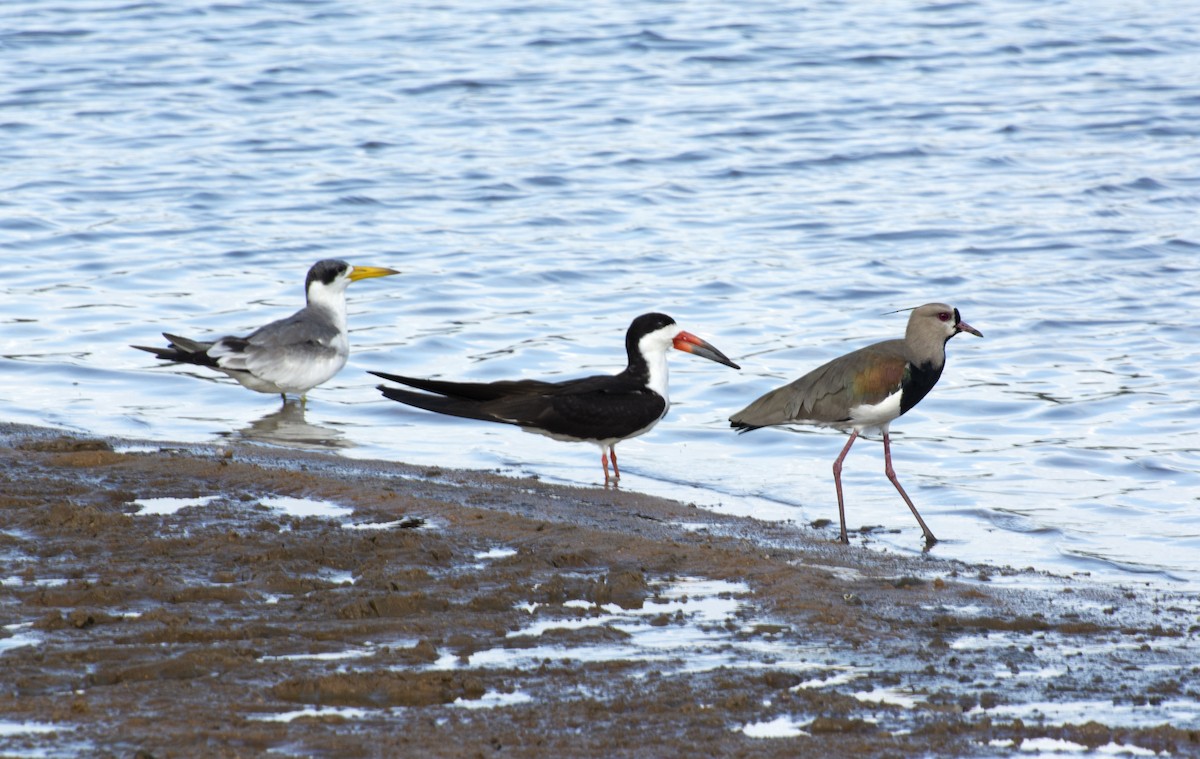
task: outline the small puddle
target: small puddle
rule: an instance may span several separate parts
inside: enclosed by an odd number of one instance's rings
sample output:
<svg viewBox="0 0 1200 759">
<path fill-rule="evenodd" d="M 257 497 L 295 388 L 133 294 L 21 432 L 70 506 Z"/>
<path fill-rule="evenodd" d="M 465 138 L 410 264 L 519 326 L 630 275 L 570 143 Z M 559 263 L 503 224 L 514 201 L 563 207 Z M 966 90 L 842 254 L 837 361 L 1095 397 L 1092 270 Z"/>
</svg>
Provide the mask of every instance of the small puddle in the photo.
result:
<svg viewBox="0 0 1200 759">
<path fill-rule="evenodd" d="M 113 452 L 119 454 L 155 454 L 160 453 L 163 449 L 158 445 L 134 443 L 128 444 L 117 444 L 113 445 Z"/>
<path fill-rule="evenodd" d="M 5 578 L 0 578 L 0 587 L 56 587 L 64 585 L 70 582 L 65 578 L 49 578 L 27 579 L 19 575 L 15 575 Z"/>
<path fill-rule="evenodd" d="M 27 734 L 36 734 L 70 730 L 72 728 L 63 725 L 0 719 L 0 737 L 4 737 Z"/>
<path fill-rule="evenodd" d="M 356 581 L 353 573 L 349 571 L 329 568 L 322 568 L 316 575 L 321 579 L 335 585 L 354 585 Z"/>
<path fill-rule="evenodd" d="M 311 499 L 286 496 L 273 496 L 259 499 L 259 503 L 271 509 L 282 512 L 288 516 L 299 518 L 314 517 L 337 519 L 348 517 L 353 513 L 353 509 L 330 502 Z"/>
<path fill-rule="evenodd" d="M 517 550 L 512 548 L 504 547 L 497 547 L 486 551 L 478 552 L 473 556 L 477 560 L 490 560 L 506 558 L 517 554 Z"/>
<path fill-rule="evenodd" d="M 130 502 L 130 505 L 139 507 L 136 515 L 143 516 L 155 515 L 166 516 L 172 515 L 184 508 L 206 506 L 218 498 L 218 496 L 208 496 L 199 498 L 158 497 L 139 499 Z"/>
<path fill-rule="evenodd" d="M 485 709 L 525 704 L 533 701 L 532 696 L 518 690 L 512 693 L 504 693 L 493 691 L 486 691 L 482 697 L 472 700 L 458 698 L 450 705 L 467 709 Z"/>
<path fill-rule="evenodd" d="M 261 657 L 259 661 L 345 661 L 373 656 L 376 652 L 373 647 L 329 652 L 301 654 L 293 654 Z"/>
<path fill-rule="evenodd" d="M 859 691 L 852 694 L 854 698 L 863 703 L 898 706 L 907 709 L 912 709 L 926 702 L 924 698 L 919 698 L 915 694 L 894 688 L 879 688 L 871 691 Z"/>
<path fill-rule="evenodd" d="M 313 517 L 340 521 L 354 514 L 354 509 L 333 502 L 288 496 L 268 496 L 257 500 L 258 504 L 287 516 L 299 519 Z M 129 506 L 137 507 L 136 516 L 171 516 L 183 509 L 193 507 L 205 507 L 223 497 L 219 495 L 186 498 L 170 497 L 141 498 L 128 502 Z M 414 517 L 405 517 L 386 522 L 343 522 L 342 527 L 346 529 L 365 530 L 415 529 L 425 527 L 425 520 Z"/>
<path fill-rule="evenodd" d="M 372 716 L 377 711 L 356 707 L 334 707 L 313 707 L 280 713 L 271 713 L 249 714 L 246 718 L 261 721 L 288 723 L 301 718 L 322 719 L 336 718 L 340 720 L 361 720 Z"/>
<path fill-rule="evenodd" d="M 42 635 L 25 629 L 32 627 L 32 623 L 17 623 L 4 626 L 4 630 L 12 633 L 7 637 L 0 638 L 0 656 L 8 651 L 22 647 L 38 645 L 42 643 Z"/>
<path fill-rule="evenodd" d="M 295 518 L 303 518 L 314 517 L 340 521 L 349 518 L 354 512 L 354 508 L 327 501 L 286 496 L 271 496 L 258 499 L 261 505 Z M 355 522 L 343 521 L 341 525 L 344 529 L 365 530 L 420 529 L 427 526 L 427 522 L 419 517 L 406 517 L 386 522 Z"/>
<path fill-rule="evenodd" d="M 750 738 L 768 739 L 791 738 L 811 735 L 804 728 L 811 724 L 812 720 L 806 720 L 802 722 L 798 722 L 787 716 L 781 716 L 772 720 L 748 724 L 739 729 Z"/>
</svg>

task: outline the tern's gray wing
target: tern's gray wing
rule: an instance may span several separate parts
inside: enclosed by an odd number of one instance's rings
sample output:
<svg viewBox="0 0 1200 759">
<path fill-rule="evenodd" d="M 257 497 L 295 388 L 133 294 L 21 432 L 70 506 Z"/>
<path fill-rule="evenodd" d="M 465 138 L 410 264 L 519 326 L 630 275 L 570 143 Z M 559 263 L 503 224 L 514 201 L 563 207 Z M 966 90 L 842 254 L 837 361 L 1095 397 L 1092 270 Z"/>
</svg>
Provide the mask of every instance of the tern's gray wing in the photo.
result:
<svg viewBox="0 0 1200 759">
<path fill-rule="evenodd" d="M 250 346 L 267 349 L 300 345 L 330 345 L 336 342 L 341 333 L 331 317 L 321 309 L 305 308 L 286 318 L 265 325 L 247 336 L 245 340 Z"/>
<path fill-rule="evenodd" d="M 248 372 L 255 377 L 296 392 L 302 392 L 327 380 L 343 367 L 348 355 L 346 336 L 328 315 L 321 310 L 306 308 L 287 318 L 266 325 L 244 338 L 227 337 L 217 341 L 207 353 L 217 359 L 223 369 Z"/>
</svg>

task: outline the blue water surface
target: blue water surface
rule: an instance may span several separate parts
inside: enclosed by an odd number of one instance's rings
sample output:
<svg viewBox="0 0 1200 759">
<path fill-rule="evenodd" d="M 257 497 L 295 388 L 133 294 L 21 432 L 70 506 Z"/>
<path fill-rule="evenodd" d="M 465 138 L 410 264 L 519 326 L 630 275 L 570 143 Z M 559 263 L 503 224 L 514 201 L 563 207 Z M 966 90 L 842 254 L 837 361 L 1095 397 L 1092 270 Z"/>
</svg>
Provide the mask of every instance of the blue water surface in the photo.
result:
<svg viewBox="0 0 1200 759">
<path fill-rule="evenodd" d="M 906 307 L 943 299 L 986 336 L 954 338 L 940 386 L 893 429 L 895 469 L 941 541 L 933 556 L 1094 575 L 1106 581 L 1200 587 L 1200 382 L 1200 22 L 1193 3 L 1092 0 L 964 2 L 478 2 L 5 0 L 0 14 L 0 419 L 120 436 L 189 441 L 251 439 L 438 466 L 485 468 L 583 485 L 600 483 L 599 452 L 492 425 L 438 417 L 383 400 L 365 369 L 460 379 L 563 378 L 621 368 L 624 327 L 639 313 L 661 309 L 744 365 L 741 373 L 676 353 L 670 415 L 649 435 L 621 444 L 622 487 L 767 519 L 837 519 L 830 467 L 845 438 L 834 431 L 763 430 L 738 438 L 724 420 L 756 396 L 851 348 L 903 334 Z M 356 283 L 350 290 L 352 359 L 301 411 L 198 369 L 162 367 L 129 344 L 159 344 L 162 330 L 197 336 L 244 332 L 299 307 L 306 268 L 324 256 L 402 269 L 404 276 Z M 851 527 L 877 526 L 868 543 L 879 550 L 920 551 L 920 531 L 884 476 L 881 445 L 868 439 L 851 450 L 844 475 Z"/>
</svg>

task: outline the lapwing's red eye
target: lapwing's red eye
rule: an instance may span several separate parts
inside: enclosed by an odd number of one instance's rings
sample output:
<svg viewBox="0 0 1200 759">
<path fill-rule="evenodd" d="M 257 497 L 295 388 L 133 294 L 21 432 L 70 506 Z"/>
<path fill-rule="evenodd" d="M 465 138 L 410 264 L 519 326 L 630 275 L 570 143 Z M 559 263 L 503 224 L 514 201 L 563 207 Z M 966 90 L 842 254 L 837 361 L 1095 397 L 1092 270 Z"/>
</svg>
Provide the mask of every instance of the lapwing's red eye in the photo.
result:
<svg viewBox="0 0 1200 759">
<path fill-rule="evenodd" d="M 940 312 L 938 315 L 939 320 L 943 321 L 943 322 L 951 320 L 951 314 L 947 312 Z"/>
</svg>

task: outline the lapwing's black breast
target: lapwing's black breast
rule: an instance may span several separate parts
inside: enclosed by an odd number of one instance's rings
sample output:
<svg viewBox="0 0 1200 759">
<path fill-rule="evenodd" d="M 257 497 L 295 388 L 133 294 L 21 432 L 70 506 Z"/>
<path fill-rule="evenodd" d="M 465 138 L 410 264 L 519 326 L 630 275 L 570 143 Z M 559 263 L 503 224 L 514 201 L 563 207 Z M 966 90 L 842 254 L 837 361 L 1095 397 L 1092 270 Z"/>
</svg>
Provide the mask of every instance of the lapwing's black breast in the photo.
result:
<svg viewBox="0 0 1200 759">
<path fill-rule="evenodd" d="M 919 403 L 933 388 L 940 378 L 944 365 L 935 365 L 932 361 L 921 364 L 909 364 L 901 385 L 902 390 L 900 411 L 901 416 Z"/>
</svg>

